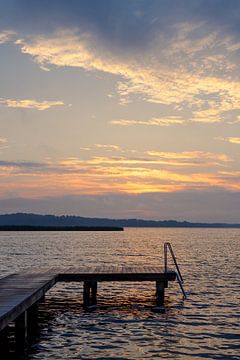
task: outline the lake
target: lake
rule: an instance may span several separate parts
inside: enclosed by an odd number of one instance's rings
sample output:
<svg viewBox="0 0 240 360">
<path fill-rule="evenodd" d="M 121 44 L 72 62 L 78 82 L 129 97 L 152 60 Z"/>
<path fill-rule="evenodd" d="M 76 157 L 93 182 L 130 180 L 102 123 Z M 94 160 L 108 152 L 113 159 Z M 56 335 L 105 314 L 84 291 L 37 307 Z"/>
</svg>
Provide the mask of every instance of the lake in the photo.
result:
<svg viewBox="0 0 240 360">
<path fill-rule="evenodd" d="M 189 229 L 167 228 L 134 228 L 119 232 L 0 232 L 0 273 L 1 277 L 28 267 L 40 268 L 53 266 L 116 265 L 163 265 L 163 243 L 167 241 L 171 243 L 184 278 L 188 299 L 184 301 L 176 282 L 170 282 L 169 287 L 166 291 L 165 311 L 158 313 L 152 311 L 155 301 L 155 283 L 100 283 L 98 293 L 99 308 L 91 312 L 84 311 L 82 307 L 82 283 L 60 283 L 48 292 L 45 302 L 40 307 L 40 322 L 41 332 L 39 341 L 30 349 L 27 359 L 182 359 L 240 359 L 240 279 L 239 275 L 240 265 L 240 229 Z"/>
</svg>

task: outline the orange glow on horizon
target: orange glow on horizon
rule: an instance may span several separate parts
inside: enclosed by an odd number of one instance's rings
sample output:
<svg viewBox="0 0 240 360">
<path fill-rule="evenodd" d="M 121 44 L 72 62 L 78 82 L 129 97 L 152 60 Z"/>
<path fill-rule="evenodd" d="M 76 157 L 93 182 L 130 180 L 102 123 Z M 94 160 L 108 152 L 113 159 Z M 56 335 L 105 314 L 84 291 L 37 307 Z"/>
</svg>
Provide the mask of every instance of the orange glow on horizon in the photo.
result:
<svg viewBox="0 0 240 360">
<path fill-rule="evenodd" d="M 172 167 L 171 170 L 162 167 L 162 163 L 157 160 L 129 159 L 122 157 L 118 158 L 108 157 L 95 157 L 87 160 L 83 160 L 75 158 L 68 158 L 55 163 L 48 162 L 39 167 L 24 168 L 24 163 L 20 165 L 5 165 L 0 167 L 1 181 L 0 195 L 3 196 L 6 192 L 28 197 L 56 196 L 74 194 L 93 194 L 116 193 L 139 194 L 154 192 L 175 192 L 185 190 L 193 190 L 206 189 L 214 187 L 230 190 L 240 190 L 239 177 L 239 172 L 230 170 L 228 171 L 192 171 L 196 168 L 189 162 L 187 168 Z M 181 154 L 173 153 L 157 153 L 152 152 L 153 157 L 161 156 L 163 158 L 172 159 L 170 158 L 179 159 L 180 163 L 183 158 L 191 158 L 193 156 L 202 155 L 197 152 L 186 152 Z M 228 162 L 231 160 L 221 153 L 218 157 L 218 161 Z M 211 158 L 212 154 L 205 153 L 205 159 Z"/>
</svg>

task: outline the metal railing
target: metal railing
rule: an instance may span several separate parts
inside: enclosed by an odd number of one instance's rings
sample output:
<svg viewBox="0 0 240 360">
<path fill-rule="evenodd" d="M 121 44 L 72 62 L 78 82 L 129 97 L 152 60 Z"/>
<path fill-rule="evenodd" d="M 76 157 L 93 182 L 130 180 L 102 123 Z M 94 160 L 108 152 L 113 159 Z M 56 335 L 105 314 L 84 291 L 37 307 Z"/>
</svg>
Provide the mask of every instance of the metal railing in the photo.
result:
<svg viewBox="0 0 240 360">
<path fill-rule="evenodd" d="M 180 288 L 182 292 L 185 299 L 187 299 L 187 296 L 183 286 L 184 281 L 181 273 L 175 256 L 171 245 L 169 242 L 165 242 L 164 245 L 164 271 L 167 272 L 168 268 L 168 249 L 172 257 L 174 264 L 176 268 L 176 277 Z"/>
</svg>

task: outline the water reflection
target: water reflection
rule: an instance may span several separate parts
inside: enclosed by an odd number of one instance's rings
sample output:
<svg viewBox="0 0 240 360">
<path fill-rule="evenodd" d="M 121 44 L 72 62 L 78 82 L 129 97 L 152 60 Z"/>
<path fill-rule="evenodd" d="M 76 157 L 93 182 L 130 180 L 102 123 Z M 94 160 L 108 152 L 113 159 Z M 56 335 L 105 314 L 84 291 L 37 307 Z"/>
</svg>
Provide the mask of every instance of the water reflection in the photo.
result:
<svg viewBox="0 0 240 360">
<path fill-rule="evenodd" d="M 135 265 L 151 264 L 158 265 L 162 263 L 162 246 L 164 241 L 171 241 L 186 281 L 186 287 L 190 296 L 184 303 L 177 286 L 171 284 L 167 291 L 165 312 L 155 313 L 151 311 L 155 298 L 153 283 L 124 283 L 100 284 L 98 300 L 100 305 L 95 312 L 85 312 L 82 307 L 82 285 L 74 283 L 59 284 L 49 292 L 40 312 L 40 339 L 31 348 L 28 359 L 185 359 L 239 359 L 239 314 L 240 287 L 237 268 L 239 268 L 239 248 L 240 230 L 230 229 L 130 229 L 120 233 L 0 233 L 1 255 L 0 253 L 1 276 L 28 266 L 73 266 L 110 264 Z"/>
</svg>

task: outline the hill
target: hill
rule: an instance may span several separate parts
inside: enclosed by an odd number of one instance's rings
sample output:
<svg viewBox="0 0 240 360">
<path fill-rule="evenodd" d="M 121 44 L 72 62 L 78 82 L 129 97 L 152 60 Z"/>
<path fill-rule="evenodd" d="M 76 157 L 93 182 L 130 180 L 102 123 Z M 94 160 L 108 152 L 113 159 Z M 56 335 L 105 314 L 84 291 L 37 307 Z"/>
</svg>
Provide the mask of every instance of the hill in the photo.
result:
<svg viewBox="0 0 240 360">
<path fill-rule="evenodd" d="M 240 228 L 240 224 L 216 223 L 207 223 L 193 222 L 169 220 L 158 221 L 156 220 L 132 219 L 120 219 L 98 218 L 92 218 L 76 216 L 71 216 L 65 215 L 61 216 L 49 215 L 43 215 L 27 213 L 17 213 L 15 214 L 8 214 L 0 215 L 0 226 L 13 226 L 33 226 L 66 227 L 102 227 L 100 226 L 107 227 L 166 227 L 189 228 Z"/>
</svg>

